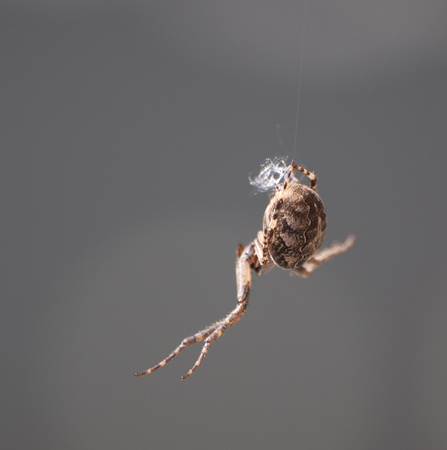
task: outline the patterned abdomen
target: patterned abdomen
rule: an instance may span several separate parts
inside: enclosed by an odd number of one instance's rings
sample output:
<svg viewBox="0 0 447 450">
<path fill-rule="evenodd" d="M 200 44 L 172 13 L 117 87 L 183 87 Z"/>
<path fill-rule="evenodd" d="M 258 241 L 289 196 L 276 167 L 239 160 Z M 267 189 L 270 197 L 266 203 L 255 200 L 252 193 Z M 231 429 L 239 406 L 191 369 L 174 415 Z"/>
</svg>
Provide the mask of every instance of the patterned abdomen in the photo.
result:
<svg viewBox="0 0 447 450">
<path fill-rule="evenodd" d="M 324 205 L 318 194 L 308 186 L 295 182 L 291 182 L 283 193 L 280 187 L 271 200 L 265 212 L 263 220 L 263 228 L 272 228 L 273 218 L 275 207 L 278 203 L 278 199 L 283 195 L 282 205 L 278 208 L 276 224 L 273 228 L 273 239 L 269 251 L 271 257 L 276 265 L 284 269 L 296 269 L 320 248 L 326 232 L 326 214 Z"/>
</svg>

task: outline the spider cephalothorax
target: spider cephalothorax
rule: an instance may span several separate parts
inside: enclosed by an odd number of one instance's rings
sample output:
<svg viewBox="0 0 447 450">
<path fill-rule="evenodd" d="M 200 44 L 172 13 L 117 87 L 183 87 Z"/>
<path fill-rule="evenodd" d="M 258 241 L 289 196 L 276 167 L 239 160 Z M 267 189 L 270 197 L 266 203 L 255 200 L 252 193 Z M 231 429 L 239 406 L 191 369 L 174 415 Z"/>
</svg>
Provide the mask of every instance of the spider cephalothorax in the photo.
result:
<svg viewBox="0 0 447 450">
<path fill-rule="evenodd" d="M 145 371 L 135 374 L 139 376 L 151 373 L 163 366 L 180 353 L 184 348 L 201 341 L 205 341 L 201 352 L 195 364 L 181 379 L 188 377 L 200 364 L 211 344 L 219 338 L 227 328 L 239 321 L 247 308 L 251 286 L 251 269 L 261 275 L 271 270 L 275 265 L 306 277 L 322 263 L 349 249 L 354 244 L 354 237 L 350 236 L 342 243 L 335 243 L 329 247 L 319 251 L 326 232 L 326 214 L 323 202 L 316 192 L 317 180 L 315 174 L 297 165 L 293 161 L 287 169 L 283 170 L 280 178 L 286 174 L 283 184 L 279 180 L 275 187 L 275 191 L 265 211 L 263 219 L 263 230 L 259 231 L 255 240 L 245 247 L 240 245 L 237 250 L 236 271 L 237 293 L 237 307 L 225 317 L 195 334 L 184 339 L 176 349 L 161 362 Z M 294 169 L 303 173 L 310 179 L 310 187 L 299 182 L 293 175 Z"/>
</svg>

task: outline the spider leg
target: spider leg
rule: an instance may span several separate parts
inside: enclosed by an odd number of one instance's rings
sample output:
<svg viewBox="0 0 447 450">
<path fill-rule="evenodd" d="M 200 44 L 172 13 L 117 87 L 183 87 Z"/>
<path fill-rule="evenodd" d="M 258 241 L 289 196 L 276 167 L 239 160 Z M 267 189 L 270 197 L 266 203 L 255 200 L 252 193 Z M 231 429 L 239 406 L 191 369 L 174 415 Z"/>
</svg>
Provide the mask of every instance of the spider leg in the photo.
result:
<svg viewBox="0 0 447 450">
<path fill-rule="evenodd" d="M 149 374 L 164 366 L 187 347 L 203 340 L 213 333 L 216 327 L 216 323 L 206 328 L 191 336 L 184 338 L 178 347 L 177 347 L 164 359 L 156 365 L 144 371 L 133 374 L 136 376 L 140 376 L 144 375 Z"/>
<path fill-rule="evenodd" d="M 238 257 L 236 264 L 237 298 L 237 307 L 224 318 L 209 326 L 195 334 L 184 339 L 177 348 L 164 359 L 156 365 L 142 372 L 136 373 L 135 376 L 140 376 L 152 373 L 165 365 L 187 347 L 203 340 L 205 341 L 200 354 L 194 365 L 181 379 L 184 379 L 191 375 L 201 363 L 208 351 L 211 344 L 221 337 L 225 330 L 239 321 L 245 312 L 248 305 L 249 297 L 251 286 L 251 268 L 253 268 L 259 263 L 255 252 L 255 246 L 254 241 L 243 249 L 239 246 L 237 251 Z"/>
<path fill-rule="evenodd" d="M 329 247 L 320 250 L 312 256 L 299 267 L 294 271 L 298 274 L 304 277 L 308 277 L 313 271 L 323 263 L 342 253 L 346 252 L 354 243 L 355 239 L 355 235 L 349 235 L 345 242 L 341 243 L 335 242 Z"/>
<path fill-rule="evenodd" d="M 287 182 L 290 177 L 292 173 L 293 169 L 295 169 L 300 171 L 306 175 L 309 179 L 311 184 L 311 189 L 316 190 L 317 184 L 317 178 L 315 174 L 316 173 L 311 172 L 304 168 L 298 165 L 293 161 L 291 163 L 291 168 L 289 173 L 287 177 Z"/>
<path fill-rule="evenodd" d="M 209 347 L 212 344 L 207 339 L 204 344 L 202 348 L 201 352 L 198 358 L 193 366 L 186 374 L 181 377 L 181 381 L 185 379 L 192 374 L 201 363 L 203 359 L 208 351 Z M 214 339 L 215 340 L 218 338 Z"/>
<path fill-rule="evenodd" d="M 217 327 L 206 339 L 199 356 L 193 367 L 183 376 L 180 378 L 183 380 L 193 373 L 196 369 L 201 363 L 203 359 L 206 355 L 211 344 L 221 337 L 225 330 L 230 326 L 236 323 L 241 318 L 245 311 L 246 307 L 246 302 L 241 302 L 243 303 L 238 303 L 237 307 L 223 319 L 216 323 Z M 246 301 L 248 302 L 248 297 Z"/>
</svg>

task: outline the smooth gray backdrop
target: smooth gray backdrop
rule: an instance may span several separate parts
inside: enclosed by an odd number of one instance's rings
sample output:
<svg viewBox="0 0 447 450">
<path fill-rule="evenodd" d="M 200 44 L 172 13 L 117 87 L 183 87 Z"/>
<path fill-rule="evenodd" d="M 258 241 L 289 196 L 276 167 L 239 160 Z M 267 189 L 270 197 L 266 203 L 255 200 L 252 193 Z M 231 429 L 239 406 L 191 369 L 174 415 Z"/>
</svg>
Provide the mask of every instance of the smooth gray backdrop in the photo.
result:
<svg viewBox="0 0 447 450">
<path fill-rule="evenodd" d="M 83 449 L 87 448 L 312 449 L 447 448 L 447 259 L 446 255 L 447 5 L 445 1 L 336 2 L 250 1 L 49 1 L 13 0 L 0 4 L 1 112 L 1 363 L 2 383 L 0 444 L 2 448 Z M 320 268 L 306 281 L 278 269 L 255 280 L 246 317 L 213 346 L 199 370 L 185 382 L 178 380 L 194 363 L 200 347 L 190 348 L 160 371 L 138 379 L 131 374 L 155 364 L 188 335 L 224 316 L 235 304 L 234 249 L 256 237 L 268 196 L 251 196 L 247 177 L 268 156 L 293 154 L 300 53 L 303 57 L 296 161 L 317 173 L 329 220 L 326 244 L 354 233 L 358 237 L 354 249 Z"/>
</svg>

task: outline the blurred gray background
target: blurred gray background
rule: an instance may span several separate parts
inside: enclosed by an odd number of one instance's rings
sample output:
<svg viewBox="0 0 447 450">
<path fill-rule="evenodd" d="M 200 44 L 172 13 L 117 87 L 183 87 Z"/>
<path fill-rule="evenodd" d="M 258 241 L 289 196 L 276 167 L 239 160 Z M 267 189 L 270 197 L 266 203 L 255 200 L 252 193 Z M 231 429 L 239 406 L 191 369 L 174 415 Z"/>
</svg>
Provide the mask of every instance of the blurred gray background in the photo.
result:
<svg viewBox="0 0 447 450">
<path fill-rule="evenodd" d="M 2 311 L 1 316 L 2 383 L 0 444 L 2 448 L 179 448 L 312 449 L 447 448 L 447 282 L 446 231 L 447 5 L 445 1 L 334 2 L 252 1 L 14 1 L 1 2 L 1 264 Z M 236 305 L 234 263 L 236 245 L 250 242 L 260 228 L 267 195 L 252 196 L 247 176 L 268 156 L 293 154 L 300 54 L 303 58 L 296 161 L 317 173 L 329 220 L 326 244 L 357 234 L 355 248 L 320 268 L 306 281 L 278 269 L 254 279 L 250 305 L 244 318 L 213 346 L 199 370 L 183 383 L 179 379 L 192 365 L 201 348 L 193 346 L 155 374 L 136 379 L 132 374 L 159 362 L 186 336 L 224 316 Z"/>
</svg>

